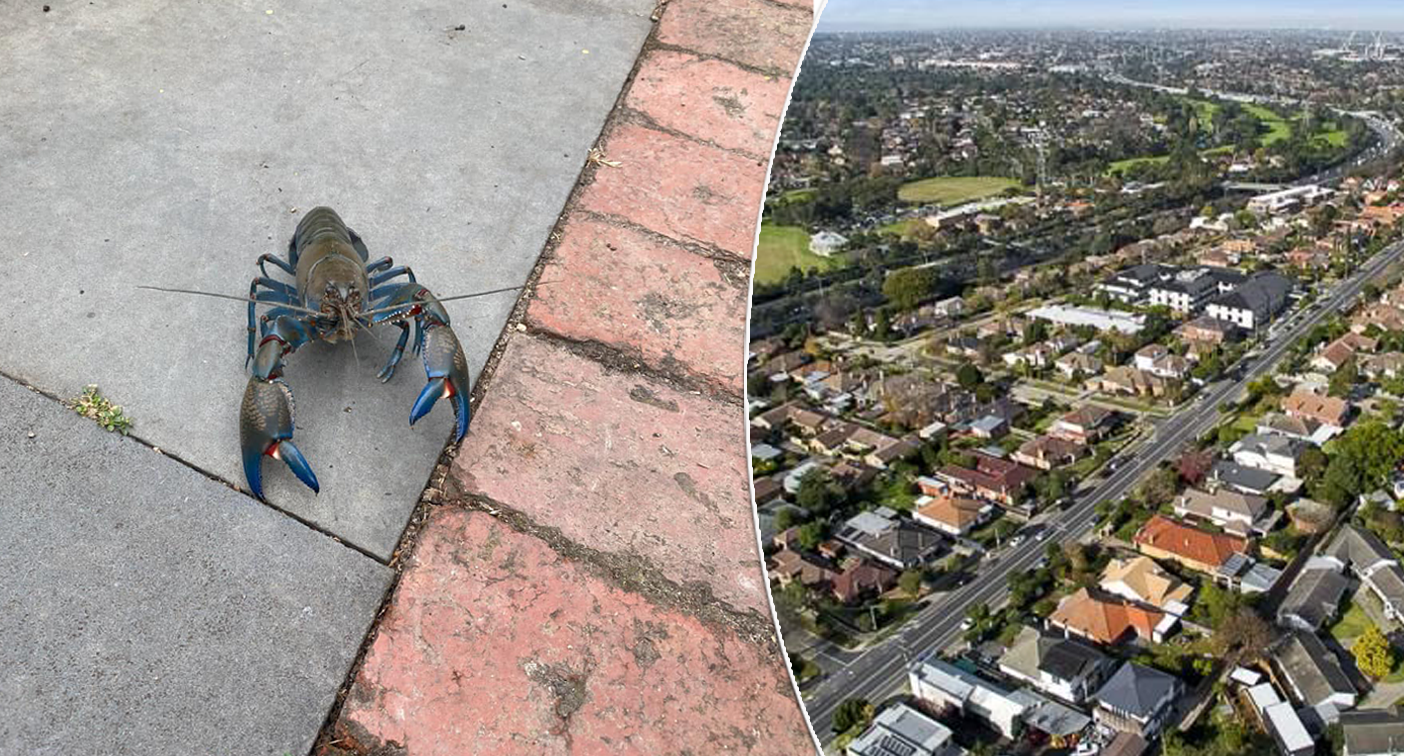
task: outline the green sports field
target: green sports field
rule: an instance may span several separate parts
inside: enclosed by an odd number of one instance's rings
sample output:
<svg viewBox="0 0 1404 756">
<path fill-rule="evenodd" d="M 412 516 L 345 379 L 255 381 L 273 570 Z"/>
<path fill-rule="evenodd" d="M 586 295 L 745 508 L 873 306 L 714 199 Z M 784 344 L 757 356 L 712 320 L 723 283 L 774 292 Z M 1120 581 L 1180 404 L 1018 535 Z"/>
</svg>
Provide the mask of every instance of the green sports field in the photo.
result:
<svg viewBox="0 0 1404 756">
<path fill-rule="evenodd" d="M 932 203 L 948 206 L 957 205 L 985 198 L 999 194 L 1007 189 L 1021 187 L 1021 182 L 1007 177 L 981 176 L 977 177 L 939 177 L 910 182 L 899 188 L 898 198 L 907 202 L 927 204 Z"/>
<path fill-rule="evenodd" d="M 792 269 L 823 269 L 835 266 L 839 261 L 835 258 L 824 258 L 809 251 L 809 234 L 802 228 L 794 226 L 774 226 L 763 223 L 760 232 L 755 264 L 755 281 L 759 284 L 773 283 L 784 279 Z"/>
</svg>

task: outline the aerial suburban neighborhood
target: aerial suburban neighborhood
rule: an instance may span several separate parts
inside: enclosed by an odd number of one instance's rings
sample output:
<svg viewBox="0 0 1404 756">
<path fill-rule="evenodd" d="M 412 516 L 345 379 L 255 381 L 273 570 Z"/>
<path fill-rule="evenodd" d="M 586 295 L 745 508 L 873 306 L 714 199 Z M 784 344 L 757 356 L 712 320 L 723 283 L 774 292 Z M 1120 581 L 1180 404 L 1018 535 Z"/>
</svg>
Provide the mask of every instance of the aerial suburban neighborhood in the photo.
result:
<svg viewBox="0 0 1404 756">
<path fill-rule="evenodd" d="M 1391 44 L 1354 48 L 1324 34 L 993 32 L 816 35 L 782 130 L 758 253 L 747 382 L 755 503 L 774 599 L 790 661 L 816 732 L 830 752 L 859 756 L 991 754 L 1338 754 L 1404 754 L 1404 490 L 1404 176 L 1396 153 L 1400 74 Z M 1276 90 L 1229 72 L 1255 66 L 1282 74 Z M 1352 75 L 1371 81 L 1329 97 L 1326 84 Z"/>
</svg>

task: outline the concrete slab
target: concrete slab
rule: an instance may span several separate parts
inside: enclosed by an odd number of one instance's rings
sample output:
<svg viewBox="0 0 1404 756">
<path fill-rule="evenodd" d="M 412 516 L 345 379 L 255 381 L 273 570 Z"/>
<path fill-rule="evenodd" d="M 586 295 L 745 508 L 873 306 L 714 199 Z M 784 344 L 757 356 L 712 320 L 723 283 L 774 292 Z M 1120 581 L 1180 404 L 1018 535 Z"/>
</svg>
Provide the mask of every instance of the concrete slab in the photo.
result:
<svg viewBox="0 0 1404 756">
<path fill-rule="evenodd" d="M 49 399 L 0 379 L 0 529 L 0 753 L 49 755 L 234 753 L 278 755 L 308 753 L 389 582 L 389 568 L 136 442 L 105 432 Z"/>
<path fill-rule="evenodd" d="M 0 208 L 0 241 L 7 263 L 0 290 L 0 368 L 63 396 L 94 382 L 136 418 L 135 434 L 242 488 L 236 416 L 244 384 L 244 313 L 240 304 L 134 290 L 141 282 L 245 295 L 259 253 L 283 251 L 302 209 L 328 204 L 365 238 L 373 256 L 391 255 L 442 296 L 524 282 L 648 33 L 655 0 L 428 0 L 394 8 L 364 0 L 338 4 L 334 11 L 310 2 L 184 4 L 59 3 L 14 14 L 0 32 Z M 347 345 L 310 347 L 295 355 L 287 374 L 298 400 L 298 442 L 323 484 L 321 497 L 313 497 L 281 465 L 267 464 L 264 488 L 271 501 L 384 558 L 390 554 L 453 422 L 446 406 L 411 430 L 407 415 L 424 377 L 412 359 L 387 387 L 374 379 L 398 331 L 358 339 L 359 365 Z M 506 294 L 448 304 L 476 377 L 516 297 Z"/>
</svg>

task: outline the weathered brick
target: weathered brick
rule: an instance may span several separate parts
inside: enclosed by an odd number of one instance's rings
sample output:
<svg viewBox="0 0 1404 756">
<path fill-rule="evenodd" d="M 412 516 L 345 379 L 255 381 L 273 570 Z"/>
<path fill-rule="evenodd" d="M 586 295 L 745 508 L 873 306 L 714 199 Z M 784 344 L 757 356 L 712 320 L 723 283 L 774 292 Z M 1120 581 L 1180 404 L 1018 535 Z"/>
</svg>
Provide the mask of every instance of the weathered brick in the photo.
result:
<svg viewBox="0 0 1404 756">
<path fill-rule="evenodd" d="M 753 251 L 759 206 L 763 198 L 766 172 L 765 162 L 636 125 L 622 123 L 607 138 L 604 149 L 609 159 L 621 162 L 619 167 L 600 167 L 579 200 L 581 208 L 616 216 L 675 239 L 712 245 L 749 259 Z"/>
<path fill-rule="evenodd" d="M 599 579 L 590 568 L 565 560 L 545 542 L 514 530 L 485 514 L 445 507 L 432 513 L 343 709 L 337 734 L 366 748 L 415 756 L 446 756 L 471 753 L 514 754 L 802 754 L 815 752 L 779 655 L 683 615 L 663 609 Z"/>
<path fill-rule="evenodd" d="M 801 8 L 792 9 L 760 0 L 669 0 L 659 25 L 657 39 L 662 43 L 728 59 L 747 65 L 787 75 L 794 75 L 814 21 L 812 11 Z"/>
<path fill-rule="evenodd" d="M 710 141 L 723 147 L 746 151 L 756 156 L 770 157 L 790 86 L 790 79 L 746 70 L 726 62 L 668 50 L 656 50 L 645 58 L 627 94 L 625 104 L 646 114 L 662 126 Z"/>
<path fill-rule="evenodd" d="M 517 335 L 508 343 L 470 432 L 457 454 L 450 473 L 465 492 L 485 495 L 559 530 L 568 539 L 608 553 L 635 553 L 650 561 L 664 575 L 678 583 L 709 586 L 715 596 L 738 609 L 769 615 L 750 502 L 743 409 L 697 395 L 665 388 L 633 374 L 607 372 L 603 366 L 534 337 Z"/>
<path fill-rule="evenodd" d="M 553 258 L 547 264 L 541 278 L 557 282 L 540 288 L 527 313 L 529 324 L 575 340 L 600 342 L 636 356 L 655 369 L 688 374 L 737 395 L 741 394 L 748 292 L 745 280 L 733 273 L 730 277 L 719 263 L 643 233 L 596 220 L 576 218 L 568 222 Z"/>
</svg>

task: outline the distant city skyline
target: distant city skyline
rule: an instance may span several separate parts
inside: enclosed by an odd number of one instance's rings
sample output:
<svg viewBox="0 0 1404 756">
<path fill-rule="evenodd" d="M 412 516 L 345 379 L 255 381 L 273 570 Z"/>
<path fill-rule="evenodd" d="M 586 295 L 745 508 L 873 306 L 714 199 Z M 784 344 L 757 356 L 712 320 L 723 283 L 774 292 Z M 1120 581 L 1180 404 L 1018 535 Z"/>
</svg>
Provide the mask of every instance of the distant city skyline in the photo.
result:
<svg viewBox="0 0 1404 756">
<path fill-rule="evenodd" d="M 1360 0 L 1346 4 L 1323 3 L 1318 0 L 1189 0 L 1149 2 L 1145 0 L 990 0 L 956 3 L 949 0 L 829 0 L 819 21 L 819 31 L 899 31 L 965 28 L 1071 28 L 1099 29 L 1179 28 L 1259 29 L 1316 28 L 1404 31 L 1404 2 L 1377 0 Z"/>
</svg>

